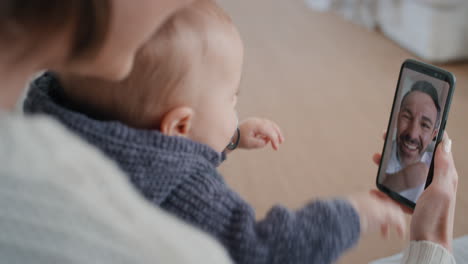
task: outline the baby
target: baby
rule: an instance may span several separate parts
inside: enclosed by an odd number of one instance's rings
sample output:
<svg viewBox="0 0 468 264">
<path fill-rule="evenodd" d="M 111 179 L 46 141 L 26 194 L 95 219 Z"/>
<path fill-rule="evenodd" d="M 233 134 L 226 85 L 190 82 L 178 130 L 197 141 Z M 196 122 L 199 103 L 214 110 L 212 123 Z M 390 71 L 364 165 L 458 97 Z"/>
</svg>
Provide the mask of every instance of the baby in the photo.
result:
<svg viewBox="0 0 468 264">
<path fill-rule="evenodd" d="M 213 235 L 225 246 L 236 263 L 330 263 L 358 241 L 360 234 L 369 230 L 386 230 L 391 224 L 403 229 L 404 221 L 396 205 L 379 195 L 369 193 L 357 195 L 344 199 L 314 201 L 295 211 L 279 206 L 273 207 L 264 219 L 257 221 L 252 207 L 227 185 L 216 168 L 223 161 L 226 148 L 233 149 L 237 146 L 248 148 L 262 147 L 269 143 L 277 150 L 284 139 L 277 125 L 267 120 L 252 118 L 241 123 L 238 130 L 236 108 L 243 56 L 243 44 L 237 30 L 228 16 L 211 0 L 199 0 L 172 16 L 138 53 L 130 76 L 118 83 L 113 83 L 61 73 L 60 78 L 48 72 L 33 82 L 24 106 L 26 112 L 51 114 L 81 137 L 99 148 L 119 165 L 128 175 L 132 183 L 149 201 Z"/>
</svg>

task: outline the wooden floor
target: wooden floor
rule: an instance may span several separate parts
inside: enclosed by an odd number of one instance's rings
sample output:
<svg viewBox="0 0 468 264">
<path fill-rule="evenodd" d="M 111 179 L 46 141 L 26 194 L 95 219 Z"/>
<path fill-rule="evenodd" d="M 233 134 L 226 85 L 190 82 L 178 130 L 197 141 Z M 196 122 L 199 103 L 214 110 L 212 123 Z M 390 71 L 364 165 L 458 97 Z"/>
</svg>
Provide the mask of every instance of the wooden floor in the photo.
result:
<svg viewBox="0 0 468 264">
<path fill-rule="evenodd" d="M 255 151 L 235 151 L 221 168 L 226 180 L 257 210 L 258 218 L 262 218 L 271 206 L 278 203 L 297 209 L 309 201 L 317 198 L 341 196 L 359 191 L 364 191 L 374 187 L 377 168 L 371 161 L 371 154 L 381 151 L 382 145 L 381 135 L 387 124 L 400 64 L 412 55 L 380 34 L 349 23 L 334 15 L 317 13 L 309 9 L 300 0 L 220 0 L 221 4 L 228 10 L 239 27 L 246 45 L 246 57 L 239 106 L 240 117 L 258 116 L 271 118 L 279 123 L 286 137 L 285 143 L 278 152 L 267 149 Z M 468 182 L 465 176 L 468 172 L 468 125 L 467 121 L 468 105 L 468 63 L 442 66 L 456 74 L 458 83 L 447 128 L 454 143 L 453 150 L 460 177 L 455 228 L 455 236 L 468 234 Z M 362 263 L 400 251 L 408 243 L 392 236 L 386 241 L 375 235 L 367 235 L 361 239 L 358 246 L 343 256 L 338 263 Z"/>
</svg>

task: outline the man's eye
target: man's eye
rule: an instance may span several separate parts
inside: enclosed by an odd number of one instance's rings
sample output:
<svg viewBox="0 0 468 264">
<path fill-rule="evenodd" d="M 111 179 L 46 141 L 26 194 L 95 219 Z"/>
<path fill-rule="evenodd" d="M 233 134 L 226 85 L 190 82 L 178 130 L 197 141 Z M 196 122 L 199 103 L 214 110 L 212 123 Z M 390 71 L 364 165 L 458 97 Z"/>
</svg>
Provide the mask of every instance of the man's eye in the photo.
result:
<svg viewBox="0 0 468 264">
<path fill-rule="evenodd" d="M 424 129 L 430 129 L 431 128 L 430 125 L 426 124 L 428 123 L 423 123 L 422 125 Z"/>
</svg>

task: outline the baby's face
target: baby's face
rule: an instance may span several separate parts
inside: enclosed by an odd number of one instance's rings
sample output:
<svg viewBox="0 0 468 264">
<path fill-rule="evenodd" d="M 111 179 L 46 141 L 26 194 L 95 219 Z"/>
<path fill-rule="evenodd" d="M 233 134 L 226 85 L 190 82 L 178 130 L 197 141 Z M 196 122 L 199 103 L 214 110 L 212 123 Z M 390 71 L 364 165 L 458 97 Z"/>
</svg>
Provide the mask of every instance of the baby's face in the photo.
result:
<svg viewBox="0 0 468 264">
<path fill-rule="evenodd" d="M 209 86 L 203 89 L 203 94 L 200 98 L 196 108 L 193 122 L 189 135 L 191 139 L 208 145 L 219 152 L 223 151 L 230 141 L 236 130 L 238 121 L 237 116 L 236 107 L 242 70 L 243 58 L 243 44 L 237 32 L 234 36 L 224 43 L 221 40 L 219 44 L 223 49 L 223 55 L 213 59 L 216 63 L 199 78 L 204 78 L 199 82 Z"/>
</svg>

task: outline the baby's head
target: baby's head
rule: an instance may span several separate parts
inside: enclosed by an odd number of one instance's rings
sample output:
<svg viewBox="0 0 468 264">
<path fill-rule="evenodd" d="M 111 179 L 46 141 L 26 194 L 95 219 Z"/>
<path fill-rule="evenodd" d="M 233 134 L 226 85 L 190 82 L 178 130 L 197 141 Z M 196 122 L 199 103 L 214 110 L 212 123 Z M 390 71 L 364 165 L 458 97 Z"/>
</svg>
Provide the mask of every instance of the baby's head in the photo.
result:
<svg viewBox="0 0 468 264">
<path fill-rule="evenodd" d="M 228 15 L 211 0 L 198 0 L 188 7 L 174 14 L 137 54 L 132 71 L 128 78 L 118 83 L 109 82 L 63 74 L 61 80 L 68 98 L 74 102 L 92 109 L 110 118 L 119 120 L 132 127 L 148 129 L 157 129 L 169 136 L 183 136 L 208 145 L 218 151 L 223 150 L 235 132 L 237 121 L 235 108 L 243 61 L 243 45 L 238 32 Z"/>
</svg>

